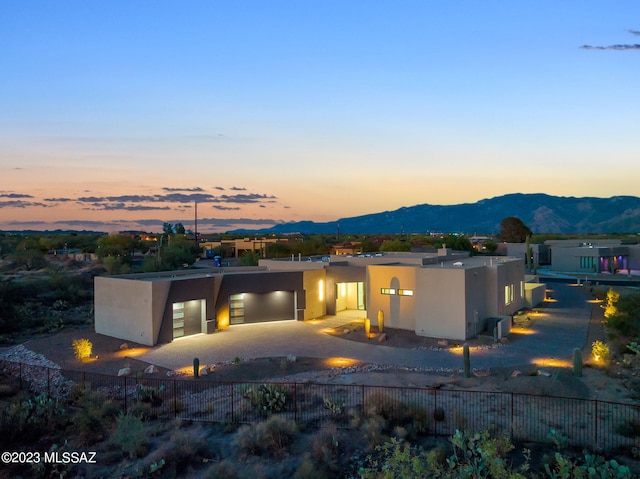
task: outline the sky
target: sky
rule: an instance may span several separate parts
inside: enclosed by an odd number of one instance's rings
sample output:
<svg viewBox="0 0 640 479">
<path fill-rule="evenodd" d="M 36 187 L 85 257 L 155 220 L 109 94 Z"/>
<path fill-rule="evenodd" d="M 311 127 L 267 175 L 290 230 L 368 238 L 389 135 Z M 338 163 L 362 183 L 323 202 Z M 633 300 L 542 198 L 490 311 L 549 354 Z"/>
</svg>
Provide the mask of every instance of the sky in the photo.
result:
<svg viewBox="0 0 640 479">
<path fill-rule="evenodd" d="M 197 201 L 198 231 L 225 231 L 241 228 L 261 228 L 292 221 L 329 221 L 421 204 L 442 205 L 468 203 L 515 192 L 604 197 L 639 194 L 640 169 L 640 1 L 597 1 L 387 0 L 259 1 L 67 0 L 2 0 L 0 7 L 0 230 L 49 229 L 161 231 L 163 222 L 180 222 L 193 229 Z"/>
</svg>

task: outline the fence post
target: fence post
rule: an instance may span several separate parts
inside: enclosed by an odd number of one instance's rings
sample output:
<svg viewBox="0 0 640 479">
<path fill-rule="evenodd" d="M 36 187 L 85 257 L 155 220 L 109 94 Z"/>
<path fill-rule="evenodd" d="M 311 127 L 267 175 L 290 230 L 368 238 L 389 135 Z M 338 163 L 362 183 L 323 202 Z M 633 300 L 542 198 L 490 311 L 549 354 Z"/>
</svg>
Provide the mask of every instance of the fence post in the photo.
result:
<svg viewBox="0 0 640 479">
<path fill-rule="evenodd" d="M 20 387 L 21 391 L 23 388 L 22 369 L 22 363 L 19 363 L 19 371 Z"/>
<path fill-rule="evenodd" d="M 362 403 L 362 416 L 364 420 L 366 412 L 365 403 L 365 386 L 364 383 L 361 387 Z"/>
<path fill-rule="evenodd" d="M 50 378 L 50 368 L 47 368 L 47 396 L 50 397 L 51 397 Z"/>
<path fill-rule="evenodd" d="M 124 380 L 124 413 L 127 414 L 127 376 L 125 375 L 123 376 Z"/>
<path fill-rule="evenodd" d="M 229 421 L 233 424 L 236 422 L 235 419 L 234 405 L 235 401 L 235 383 L 232 383 L 231 386 L 231 421 Z"/>
<path fill-rule="evenodd" d="M 596 450 L 598 447 L 598 400 L 594 400 L 594 436 L 595 434 L 594 441 L 594 446 Z"/>
<path fill-rule="evenodd" d="M 177 402 L 178 402 L 176 390 L 176 380 L 174 377 L 173 382 L 173 393 L 174 415 L 174 419 L 178 418 L 177 417 Z"/>
<path fill-rule="evenodd" d="M 82 376 L 82 389 L 84 392 L 86 381 L 86 373 L 87 372 L 83 371 Z"/>
<path fill-rule="evenodd" d="M 435 419 L 435 412 L 437 411 L 438 407 L 437 399 L 438 395 L 438 393 L 437 395 L 438 389 L 435 388 L 433 389 L 434 393 L 434 410 L 432 415 Z M 435 432 L 434 436 L 438 436 L 440 435 L 438 429 L 440 429 L 439 425 L 440 421 L 436 420 L 435 423 L 435 428 L 434 432 Z"/>
<path fill-rule="evenodd" d="M 513 442 L 514 436 L 514 394 L 510 393 L 511 398 L 510 405 L 511 412 L 510 417 L 511 417 L 510 422 L 510 437 Z"/>
<path fill-rule="evenodd" d="M 294 382 L 293 384 L 294 388 L 294 421 L 297 424 L 298 419 L 297 414 L 297 383 Z"/>
</svg>

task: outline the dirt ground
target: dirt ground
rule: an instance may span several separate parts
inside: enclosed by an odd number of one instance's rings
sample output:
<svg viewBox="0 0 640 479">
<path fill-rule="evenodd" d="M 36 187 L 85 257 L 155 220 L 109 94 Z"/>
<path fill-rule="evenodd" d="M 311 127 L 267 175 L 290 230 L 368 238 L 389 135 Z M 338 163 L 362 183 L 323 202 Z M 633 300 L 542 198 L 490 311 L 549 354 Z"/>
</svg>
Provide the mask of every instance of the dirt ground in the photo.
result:
<svg viewBox="0 0 640 479">
<path fill-rule="evenodd" d="M 516 368 L 494 368 L 489 371 L 480 371 L 472 378 L 465 378 L 459 373 L 440 375 L 398 367 L 388 368 L 360 363 L 337 365 L 325 359 L 298 357 L 295 362 L 290 362 L 285 358 L 266 358 L 213 365 L 213 372 L 205 377 L 209 380 L 242 382 L 266 380 L 278 381 L 357 384 L 458 389 L 550 395 L 567 397 L 588 398 L 617 402 L 629 400 L 629 392 L 613 369 L 587 363 L 580 378 L 573 376 L 570 367 L 545 367 L 539 375 L 539 369 L 532 365 L 526 369 L 519 368 L 520 374 L 513 376 Z M 132 375 L 141 375 L 149 364 L 135 358 L 149 347 L 101 335 L 89 330 L 77 330 L 32 339 L 24 344 L 26 348 L 41 354 L 65 369 L 116 375 L 121 368 L 130 367 Z M 387 329 L 387 339 L 383 344 L 387 346 L 411 348 L 437 346 L 437 340 L 419 337 L 411 332 Z M 74 357 L 71 347 L 73 339 L 88 338 L 93 344 L 93 360 L 80 361 Z M 379 344 L 376 338 L 368 339 L 362 334 L 356 334 L 363 323 L 352 323 L 330 333 L 351 340 Z M 482 336 L 474 340 L 475 344 L 491 343 L 492 338 Z M 163 368 L 159 368 L 158 377 L 173 374 Z M 183 372 L 185 379 L 191 377 L 191 371 Z"/>
</svg>

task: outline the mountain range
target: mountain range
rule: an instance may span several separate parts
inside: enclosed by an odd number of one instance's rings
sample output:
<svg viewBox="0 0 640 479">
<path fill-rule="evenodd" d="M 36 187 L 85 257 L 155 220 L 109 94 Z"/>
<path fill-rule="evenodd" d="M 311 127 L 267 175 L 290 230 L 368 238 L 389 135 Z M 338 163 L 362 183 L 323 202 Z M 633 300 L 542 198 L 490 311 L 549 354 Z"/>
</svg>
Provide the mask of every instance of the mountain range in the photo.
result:
<svg viewBox="0 0 640 479">
<path fill-rule="evenodd" d="M 440 232 L 445 233 L 454 232 L 488 234 L 498 233 L 502 219 L 513 216 L 521 219 L 535 234 L 550 233 L 570 234 L 605 233 L 640 233 L 640 198 L 633 196 L 615 196 L 608 198 L 586 197 L 565 197 L 542 194 L 524 194 L 516 193 L 481 200 L 477 202 L 453 205 L 436 205 L 424 204 L 400 208 L 396 210 L 340 219 L 329 222 L 306 221 L 282 223 L 267 229 L 255 230 L 237 230 L 232 233 L 284 234 L 288 233 L 321 234 L 398 234 Z"/>
</svg>

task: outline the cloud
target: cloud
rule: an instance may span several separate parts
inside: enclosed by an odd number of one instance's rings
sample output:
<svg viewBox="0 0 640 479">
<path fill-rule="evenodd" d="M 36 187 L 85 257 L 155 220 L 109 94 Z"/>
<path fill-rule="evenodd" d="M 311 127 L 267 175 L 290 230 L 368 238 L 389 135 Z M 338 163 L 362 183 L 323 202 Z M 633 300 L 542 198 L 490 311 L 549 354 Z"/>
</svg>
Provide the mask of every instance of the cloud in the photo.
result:
<svg viewBox="0 0 640 479">
<path fill-rule="evenodd" d="M 640 44 L 615 44 L 617 45 L 602 46 L 598 46 L 584 45 L 580 47 L 581 49 L 592 50 L 616 50 L 620 51 L 629 50 L 640 50 Z"/>
<path fill-rule="evenodd" d="M 75 201 L 74 199 L 68 198 L 44 198 L 44 201 L 53 202 L 66 202 Z"/>
<path fill-rule="evenodd" d="M 615 50 L 619 51 L 632 50 L 640 50 L 640 44 L 615 44 L 613 45 L 603 46 L 599 45 L 595 46 L 589 45 L 583 45 L 579 48 L 589 50 Z M 626 31 L 631 34 L 636 36 L 640 35 L 640 31 L 632 29 L 627 29 Z"/>
<path fill-rule="evenodd" d="M 182 191 L 191 192 L 200 192 L 205 191 L 200 187 L 184 188 L 180 188 L 162 187 L 163 191 L 172 192 L 184 192 Z"/>
<path fill-rule="evenodd" d="M 0 197 L 5 198 L 19 199 L 22 198 L 34 198 L 34 196 L 27 194 L 7 193 L 2 193 L 1 192 Z"/>
<path fill-rule="evenodd" d="M 234 186 L 230 188 L 233 191 L 246 191 L 246 188 L 242 187 L 238 187 Z"/>
<path fill-rule="evenodd" d="M 36 206 L 37 207 L 46 207 L 50 206 L 43 203 L 37 202 L 32 202 L 20 200 L 14 200 L 10 201 L 0 201 L 0 208 L 23 208 Z"/>
<path fill-rule="evenodd" d="M 160 210 L 168 210 L 172 209 L 168 206 L 135 205 L 128 205 L 124 203 L 108 203 L 104 204 L 100 203 L 93 203 L 91 207 L 87 207 L 83 208 L 84 210 L 99 211 L 114 211 L 118 210 L 131 211 L 137 211 Z"/>
<path fill-rule="evenodd" d="M 225 189 L 224 187 L 216 186 L 215 185 L 214 189 L 224 191 Z"/>
<path fill-rule="evenodd" d="M 232 210 L 240 210 L 240 207 L 231 207 L 214 204 L 213 206 L 212 204 L 212 208 L 223 211 Z"/>
<path fill-rule="evenodd" d="M 270 196 L 263 194 L 239 194 L 235 195 L 223 195 L 216 200 L 216 202 L 239 203 L 249 204 L 252 203 L 258 203 L 264 200 L 268 200 L 277 198 L 274 196 Z"/>
</svg>

